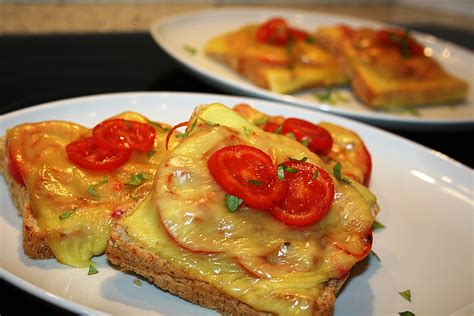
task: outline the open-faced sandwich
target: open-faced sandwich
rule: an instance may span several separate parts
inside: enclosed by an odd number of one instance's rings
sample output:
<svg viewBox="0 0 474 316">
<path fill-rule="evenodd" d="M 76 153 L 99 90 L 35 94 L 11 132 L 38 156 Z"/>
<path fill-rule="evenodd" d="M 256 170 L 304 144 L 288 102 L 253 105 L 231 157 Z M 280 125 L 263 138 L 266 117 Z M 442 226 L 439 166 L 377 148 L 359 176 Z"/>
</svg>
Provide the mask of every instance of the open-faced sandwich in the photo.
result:
<svg viewBox="0 0 474 316">
<path fill-rule="evenodd" d="M 317 44 L 312 36 L 305 31 L 290 26 L 287 21 L 282 18 L 277 17 L 260 24 L 246 25 L 239 29 L 218 36 L 210 40 L 205 46 L 205 54 L 225 64 L 258 86 L 279 93 L 289 93 L 306 88 L 334 86 L 347 83 L 347 76 L 338 62 L 327 50 Z"/>
<path fill-rule="evenodd" d="M 112 263 L 143 276 L 160 288 L 194 303 L 228 314 L 259 315 L 279 314 L 312 315 L 332 313 L 336 295 L 347 278 L 354 264 L 366 257 L 371 248 L 372 238 L 371 225 L 378 209 L 375 197 L 361 182 L 366 182 L 370 173 L 370 156 L 358 135 L 328 123 L 323 126 L 300 120 L 299 125 L 287 118 L 269 117 L 243 104 L 234 111 L 220 104 L 198 106 L 190 119 L 178 145 L 165 156 L 157 170 L 152 190 L 134 212 L 123 217 L 113 226 L 105 254 Z M 266 131 L 251 123 L 244 116 L 269 130 L 276 124 L 277 128 L 272 131 Z M 343 140 L 330 136 L 347 133 Z M 366 156 L 361 159 L 355 157 L 361 153 Z"/>
<path fill-rule="evenodd" d="M 426 49 L 411 36 L 408 30 L 398 29 L 377 29 L 365 27 L 353 28 L 346 25 L 320 27 L 314 34 L 315 40 L 338 57 L 351 80 L 354 94 L 366 105 L 377 108 L 384 107 L 400 107 L 446 103 L 452 103 L 461 101 L 466 97 L 468 86 L 466 82 L 446 72 L 433 56 L 430 50 Z"/>
<path fill-rule="evenodd" d="M 140 203 L 150 190 L 156 169 L 164 154 L 164 146 L 169 127 L 164 124 L 154 123 L 137 113 L 126 112 L 98 124 L 92 130 L 74 123 L 59 121 L 51 121 L 23 124 L 8 130 L 6 135 L 0 139 L 0 168 L 8 185 L 14 203 L 23 217 L 23 247 L 26 254 L 35 259 L 55 258 L 62 263 L 78 267 L 88 266 L 91 257 L 104 252 L 112 224 L 132 210 Z"/>
<path fill-rule="evenodd" d="M 8 130 L 2 141 L 2 172 L 23 219 L 23 245 L 26 254 L 35 259 L 55 257 L 62 263 L 78 267 L 88 266 L 91 257 L 105 251 L 110 262 L 145 277 L 160 288 L 192 302 L 228 314 L 289 314 L 306 315 L 331 313 L 338 293 L 356 263 L 366 257 L 372 246 L 371 226 L 378 209 L 375 197 L 367 188 L 371 170 L 371 157 L 362 141 L 353 131 L 325 122 L 317 124 L 295 118 L 272 117 L 241 103 L 232 110 L 219 103 L 199 106 L 188 121 L 171 128 L 165 124 L 155 123 L 136 113 L 126 112 L 106 120 L 91 129 L 63 121 L 51 121 L 19 125 Z M 187 125 L 185 133 L 177 133 L 176 127 Z"/>
</svg>

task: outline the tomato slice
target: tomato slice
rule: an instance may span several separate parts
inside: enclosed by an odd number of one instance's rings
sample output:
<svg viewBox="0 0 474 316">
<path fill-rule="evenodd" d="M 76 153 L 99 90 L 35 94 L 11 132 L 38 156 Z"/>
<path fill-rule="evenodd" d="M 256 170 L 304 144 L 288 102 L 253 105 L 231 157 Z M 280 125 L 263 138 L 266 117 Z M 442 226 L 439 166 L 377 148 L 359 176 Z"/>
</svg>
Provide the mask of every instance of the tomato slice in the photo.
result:
<svg viewBox="0 0 474 316">
<path fill-rule="evenodd" d="M 252 208 L 259 209 L 267 209 L 284 199 L 287 191 L 287 187 L 286 183 L 278 178 L 277 174 L 277 170 L 270 157 L 264 152 L 257 148 L 245 145 L 233 145 L 224 147 L 213 153 L 208 162 L 208 167 L 210 172 L 218 184 L 229 194 L 239 197 L 246 204 Z"/>
<path fill-rule="evenodd" d="M 423 55 L 424 47 L 421 45 L 414 39 L 408 35 L 407 31 L 400 30 L 394 29 L 385 29 L 377 32 L 375 36 L 377 42 L 384 46 L 393 47 L 399 48 L 403 54 L 402 50 L 407 50 L 409 55 L 406 57 L 414 56 L 418 56 Z"/>
<path fill-rule="evenodd" d="M 273 44 L 278 46 L 282 46 L 288 43 L 289 37 L 289 29 L 288 24 L 285 19 L 278 17 L 271 19 L 264 23 L 257 29 L 256 36 L 257 41 L 264 43 Z"/>
<path fill-rule="evenodd" d="M 309 33 L 305 32 L 305 31 L 290 27 L 289 30 L 289 36 L 297 40 L 306 40 L 310 38 L 310 37 Z"/>
<path fill-rule="evenodd" d="M 275 133 L 280 127 L 281 125 L 274 122 L 266 122 L 264 126 L 262 128 L 263 130 L 271 133 Z"/>
<path fill-rule="evenodd" d="M 323 154 L 327 154 L 331 149 L 333 141 L 331 136 L 329 132 L 324 128 L 307 121 L 299 119 L 293 118 L 289 118 L 284 121 L 281 134 L 285 135 L 291 133 L 295 136 L 297 140 L 301 142 L 307 139 L 308 143 L 308 148 L 312 151 L 316 153 Z"/>
<path fill-rule="evenodd" d="M 19 184 L 25 187 L 25 183 L 23 179 L 20 166 L 17 161 L 13 156 L 7 145 L 6 147 L 7 152 L 6 155 L 6 165 L 11 177 Z"/>
<path fill-rule="evenodd" d="M 98 171 L 108 171 L 116 169 L 128 161 L 131 154 L 131 150 L 122 148 L 105 148 L 97 144 L 94 137 L 85 137 L 87 138 L 82 138 L 71 143 L 66 146 L 66 150 L 69 160 L 71 161 L 80 167 L 91 170 Z"/>
<path fill-rule="evenodd" d="M 282 164 L 286 166 L 284 173 L 286 181 L 288 184 L 288 192 L 284 200 L 274 207 L 270 208 L 269 212 L 273 217 L 287 225 L 300 227 L 310 225 L 321 220 L 328 212 L 332 204 L 334 197 L 334 184 L 330 175 L 321 168 L 308 162 L 292 161 L 288 161 Z"/>
<path fill-rule="evenodd" d="M 118 148 L 125 149 L 134 149 L 143 152 L 147 152 L 153 148 L 156 131 L 151 125 L 134 121 L 122 119 L 111 119 L 102 122 L 93 128 L 93 133 L 96 143 L 102 147 L 112 149 Z"/>
</svg>

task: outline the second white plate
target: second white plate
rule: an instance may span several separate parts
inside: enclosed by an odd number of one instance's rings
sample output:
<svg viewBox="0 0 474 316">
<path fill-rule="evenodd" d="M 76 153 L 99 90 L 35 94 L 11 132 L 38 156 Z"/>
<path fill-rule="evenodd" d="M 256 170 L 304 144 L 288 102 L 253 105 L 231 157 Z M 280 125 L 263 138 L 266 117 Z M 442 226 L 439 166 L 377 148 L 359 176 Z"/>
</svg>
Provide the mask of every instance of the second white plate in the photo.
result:
<svg viewBox="0 0 474 316">
<path fill-rule="evenodd" d="M 182 64 L 207 81 L 225 90 L 235 93 L 266 98 L 299 106 L 345 116 L 360 120 L 383 127 L 411 130 L 448 129 L 462 129 L 474 125 L 474 92 L 472 87 L 465 103 L 454 106 L 447 104 L 417 109 L 418 115 L 414 115 L 407 112 L 403 114 L 394 114 L 371 110 L 359 103 L 348 88 L 339 89 L 346 100 L 332 105 L 320 101 L 315 95 L 318 89 L 309 90 L 291 95 L 279 94 L 257 87 L 238 74 L 205 56 L 203 49 L 206 43 L 213 37 L 224 32 L 233 30 L 249 23 L 259 23 L 276 16 L 281 16 L 288 20 L 290 24 L 302 29 L 312 31 L 323 25 L 334 25 L 343 23 L 354 26 L 382 27 L 387 25 L 371 21 L 342 16 L 295 10 L 268 8 L 233 8 L 229 9 L 218 9 L 182 14 L 156 21 L 152 24 L 150 31 L 156 41 L 165 51 Z M 474 54 L 468 50 L 430 35 L 414 32 L 414 36 L 424 45 L 432 49 L 433 55 L 447 71 L 467 81 L 472 86 Z"/>
</svg>

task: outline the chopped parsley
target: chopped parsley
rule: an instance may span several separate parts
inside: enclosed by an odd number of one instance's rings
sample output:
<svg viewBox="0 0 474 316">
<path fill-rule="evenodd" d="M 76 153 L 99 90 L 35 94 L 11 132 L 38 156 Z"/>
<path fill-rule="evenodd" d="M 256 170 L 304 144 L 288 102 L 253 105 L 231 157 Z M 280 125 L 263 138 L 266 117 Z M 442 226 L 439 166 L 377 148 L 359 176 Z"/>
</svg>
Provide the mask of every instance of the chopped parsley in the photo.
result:
<svg viewBox="0 0 474 316">
<path fill-rule="evenodd" d="M 281 125 L 277 126 L 279 127 L 273 132 L 276 134 L 281 134 L 283 126 Z"/>
<path fill-rule="evenodd" d="M 291 161 L 298 162 L 306 162 L 308 158 L 309 157 L 304 156 L 306 157 L 300 158 L 302 159 L 297 159 L 289 157 L 287 158 Z"/>
<path fill-rule="evenodd" d="M 383 224 L 376 220 L 375 219 L 371 226 L 372 230 L 382 229 L 386 227 Z"/>
<path fill-rule="evenodd" d="M 147 157 L 150 159 L 156 152 L 156 150 L 155 149 L 151 149 L 151 150 L 147 152 Z"/>
<path fill-rule="evenodd" d="M 182 134 L 176 134 L 175 137 L 178 138 L 183 138 L 188 137 L 191 132 L 193 131 L 196 126 L 197 122 L 197 117 L 192 124 L 191 128 L 184 133 Z"/>
<path fill-rule="evenodd" d="M 308 147 L 309 141 L 309 139 L 308 138 L 304 138 L 301 142 L 301 144 L 305 146 L 306 147 Z"/>
<path fill-rule="evenodd" d="M 141 185 L 144 181 L 145 180 L 150 180 L 152 179 L 152 175 L 148 173 L 135 173 L 137 174 L 133 174 L 130 179 L 127 183 L 125 183 L 126 185 L 137 186 Z"/>
<path fill-rule="evenodd" d="M 372 250 L 371 249 L 371 253 L 380 263 L 381 260 L 377 253 Z"/>
<path fill-rule="evenodd" d="M 183 44 L 183 49 L 187 52 L 192 55 L 196 55 L 197 51 L 198 50 L 194 47 L 186 44 L 184 46 Z"/>
<path fill-rule="evenodd" d="M 318 178 L 319 172 L 318 170 L 315 170 L 313 174 L 311 179 L 314 180 L 316 180 Z"/>
<path fill-rule="evenodd" d="M 253 132 L 253 130 L 248 128 L 244 126 L 243 125 L 244 132 L 247 137 L 251 136 Z"/>
<path fill-rule="evenodd" d="M 234 213 L 238 208 L 243 202 L 243 200 L 237 197 L 230 194 L 226 194 L 226 206 L 229 212 Z"/>
<path fill-rule="evenodd" d="M 78 210 L 78 207 L 75 207 L 70 210 L 65 212 L 60 215 L 59 214 L 59 219 L 62 220 L 69 218 L 70 216 Z"/>
<path fill-rule="evenodd" d="M 98 273 L 99 272 L 94 265 L 90 264 L 89 267 L 88 271 L 88 275 L 93 275 Z"/>
<path fill-rule="evenodd" d="M 399 293 L 402 297 L 411 302 L 411 292 L 408 288 L 407 290 L 400 292 Z"/>
<path fill-rule="evenodd" d="M 98 192 L 97 194 L 96 188 L 104 184 L 108 183 L 108 178 L 105 174 L 103 178 L 101 181 L 100 181 L 96 183 L 89 185 L 87 192 L 91 195 L 95 197 L 99 197 Z"/>
<path fill-rule="evenodd" d="M 341 166 L 340 162 L 337 162 L 333 167 L 333 175 L 339 180 L 347 184 L 350 184 L 351 182 L 352 181 L 348 178 L 342 175 L 341 170 Z"/>
<path fill-rule="evenodd" d="M 263 185 L 260 181 L 253 179 L 249 180 L 247 182 L 254 185 L 258 186 L 262 186 Z"/>
</svg>

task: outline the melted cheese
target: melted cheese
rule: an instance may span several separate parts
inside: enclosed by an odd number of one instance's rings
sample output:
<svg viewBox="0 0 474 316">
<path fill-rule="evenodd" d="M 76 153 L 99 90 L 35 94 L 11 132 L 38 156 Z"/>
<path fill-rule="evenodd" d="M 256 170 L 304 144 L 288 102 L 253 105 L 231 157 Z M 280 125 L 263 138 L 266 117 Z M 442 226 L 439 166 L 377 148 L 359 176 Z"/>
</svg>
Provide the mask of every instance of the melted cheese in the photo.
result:
<svg viewBox="0 0 474 316">
<path fill-rule="evenodd" d="M 229 213 L 225 206 L 225 192 L 214 181 L 207 168 L 207 158 L 219 148 L 233 144 L 246 144 L 257 147 L 269 154 L 275 163 L 281 163 L 290 157 L 300 159 L 307 156 L 309 162 L 322 166 L 330 173 L 329 169 L 319 157 L 300 144 L 284 136 L 264 132 L 232 111 L 218 104 L 198 108 L 190 122 L 198 118 L 197 126 L 162 162 L 157 172 L 154 186 L 150 194 L 134 213 L 123 220 L 130 238 L 150 251 L 167 260 L 178 269 L 187 270 L 194 278 L 207 282 L 259 310 L 285 314 L 311 315 L 315 297 L 328 280 L 345 276 L 355 263 L 363 258 L 370 247 L 367 241 L 374 215 L 371 209 L 375 201 L 372 194 L 363 186 L 357 187 L 334 180 L 336 192 L 334 202 L 327 216 L 319 222 L 303 229 L 294 229 L 275 220 L 267 212 L 241 208 L 234 213 Z"/>
<path fill-rule="evenodd" d="M 58 261 L 72 266 L 81 267 L 87 266 L 91 257 L 104 252 L 111 225 L 117 218 L 133 209 L 147 194 L 151 187 L 152 181 L 148 180 L 137 186 L 127 185 L 133 174 L 142 173 L 154 174 L 158 165 L 165 153 L 164 142 L 166 135 L 166 128 L 157 128 L 157 136 L 155 140 L 155 154 L 149 157 L 146 153 L 134 152 L 127 163 L 112 172 L 90 171 L 79 168 L 69 161 L 65 148 L 67 144 L 80 138 L 91 134 L 91 130 L 76 124 L 60 121 L 49 121 L 40 123 L 20 125 L 8 131 L 7 140 L 9 151 L 17 162 L 30 196 L 32 211 L 41 232 L 45 233 L 47 241 Z M 126 112 L 116 117 L 145 122 L 149 121 L 137 113 Z M 95 184 L 96 196 L 88 192 L 89 187 Z M 71 214 L 66 218 L 60 219 L 61 214 Z"/>
</svg>

